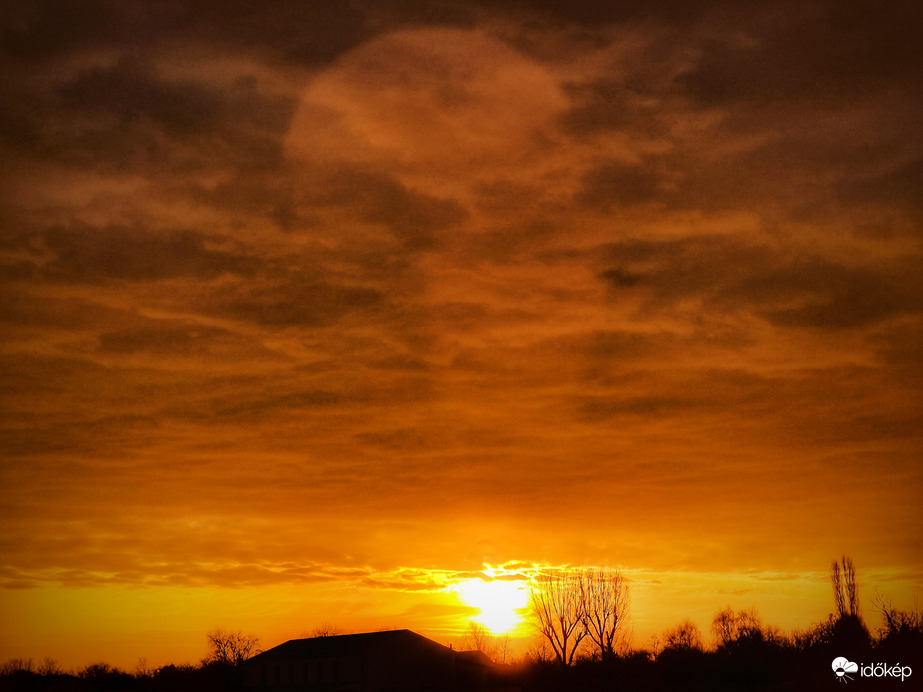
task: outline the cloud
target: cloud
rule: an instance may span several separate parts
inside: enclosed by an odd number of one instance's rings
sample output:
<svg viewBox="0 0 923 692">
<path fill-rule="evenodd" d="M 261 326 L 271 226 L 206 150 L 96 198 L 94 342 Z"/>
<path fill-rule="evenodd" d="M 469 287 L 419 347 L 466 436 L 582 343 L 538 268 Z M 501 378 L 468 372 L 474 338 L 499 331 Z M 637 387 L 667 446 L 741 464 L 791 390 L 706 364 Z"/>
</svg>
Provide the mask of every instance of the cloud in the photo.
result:
<svg viewBox="0 0 923 692">
<path fill-rule="evenodd" d="M 98 339 L 98 350 L 107 354 L 127 355 L 146 353 L 169 357 L 199 357 L 220 353 L 225 357 L 244 357 L 248 354 L 271 358 L 271 354 L 258 341 L 237 335 L 228 330 L 212 326 L 197 324 L 191 321 L 157 320 L 138 320 L 139 324 L 122 329 L 101 332 Z"/>
<path fill-rule="evenodd" d="M 107 3 L 91 1 L 83 5 L 72 2 L 51 0 L 42 2 L 13 2 L 5 9 L 9 17 L 18 20 L 5 23 L 3 32 L 5 53 L 21 60 L 47 59 L 61 53 L 94 46 L 100 42 L 111 38 L 119 24 L 115 13 Z"/>
<path fill-rule="evenodd" d="M 165 232 L 153 232 L 143 228 L 112 226 L 97 228 L 77 226 L 69 228 L 53 228 L 42 234 L 38 242 L 44 245 L 55 258 L 45 265 L 44 274 L 54 281 L 91 282 L 111 280 L 134 281 L 149 281 L 169 278 L 192 277 L 208 280 L 226 273 L 248 275 L 254 272 L 253 263 L 236 251 L 220 249 L 224 239 L 192 230 L 169 230 Z"/>
<path fill-rule="evenodd" d="M 731 18 L 742 31 L 721 31 L 722 36 L 705 43 L 697 65 L 679 81 L 698 100 L 709 105 L 732 102 L 752 104 L 791 101 L 814 102 L 828 98 L 852 98 L 858 89 L 883 90 L 895 82 L 913 81 L 915 77 L 893 69 L 894 65 L 907 63 L 913 43 L 907 24 L 913 11 L 910 3 L 896 3 L 883 13 L 871 3 L 861 2 L 847 7 L 838 3 L 813 3 L 797 7 L 790 4 L 783 13 L 775 6 L 767 5 L 745 20 L 734 16 L 739 8 L 730 11 Z"/>
<path fill-rule="evenodd" d="M 793 255 L 764 244 L 750 244 L 738 238 L 692 237 L 684 240 L 630 241 L 609 245 L 604 250 L 609 266 L 600 276 L 610 284 L 616 296 L 633 291 L 646 293 L 648 308 L 665 308 L 687 300 L 696 300 L 720 310 L 749 310 L 778 326 L 829 329 L 853 328 L 878 323 L 901 315 L 918 314 L 922 306 L 918 298 L 916 273 L 910 268 L 917 261 L 909 258 L 871 266 L 852 266 L 820 256 Z"/>
<path fill-rule="evenodd" d="M 254 289 L 241 286 L 238 294 L 226 296 L 217 295 L 213 298 L 219 311 L 225 315 L 273 326 L 305 325 L 310 326 L 331 324 L 350 312 L 362 312 L 374 308 L 381 298 L 380 292 L 374 288 L 362 286 L 341 285 L 291 276 L 289 281 L 273 286 L 266 286 Z"/>
<path fill-rule="evenodd" d="M 297 205 L 309 208 L 333 208 L 343 214 L 356 217 L 361 221 L 385 226 L 409 249 L 431 249 L 436 241 L 437 233 L 464 221 L 468 215 L 463 206 L 454 200 L 437 197 L 405 186 L 394 176 L 346 166 L 333 166 L 322 172 L 311 171 L 299 179 L 296 193 Z"/>
<path fill-rule="evenodd" d="M 584 175 L 583 188 L 577 199 L 578 203 L 604 209 L 623 208 L 627 206 L 648 204 L 662 201 L 667 191 L 663 176 L 640 165 L 632 165 L 616 161 L 602 165 L 590 170 Z"/>
<path fill-rule="evenodd" d="M 335 65 L 318 76 L 304 92 L 288 138 L 288 154 L 296 159 L 345 161 L 366 166 L 393 168 L 401 179 L 429 192 L 456 190 L 466 174 L 481 178 L 487 163 L 495 173 L 541 163 L 521 158 L 532 153 L 531 145 L 539 147 L 542 134 L 564 102 L 554 78 L 543 67 L 481 31 L 449 29 L 419 29 L 396 32 L 374 40 L 343 56 Z"/>
</svg>

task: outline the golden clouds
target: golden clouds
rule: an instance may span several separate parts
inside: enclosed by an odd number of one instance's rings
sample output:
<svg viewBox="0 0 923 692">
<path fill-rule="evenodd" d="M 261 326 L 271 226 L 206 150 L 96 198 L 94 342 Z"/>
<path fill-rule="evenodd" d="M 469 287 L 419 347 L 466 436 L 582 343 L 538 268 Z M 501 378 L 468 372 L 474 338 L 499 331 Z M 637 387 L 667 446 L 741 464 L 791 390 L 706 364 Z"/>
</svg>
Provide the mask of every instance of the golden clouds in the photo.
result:
<svg viewBox="0 0 923 692">
<path fill-rule="evenodd" d="M 3 82 L 0 151 L 11 173 L 2 183 L 0 398 L 2 449 L 4 585 L 12 592 L 46 587 L 246 589 L 259 608 L 281 610 L 278 593 L 295 588 L 324 604 L 335 584 L 366 589 L 350 614 L 360 627 L 401 624 L 381 619 L 419 617 L 449 630 L 461 611 L 412 600 L 443 583 L 420 573 L 459 574 L 510 560 L 610 564 L 655 571 L 647 606 L 670 570 L 701 573 L 715 585 L 743 569 L 804 573 L 846 551 L 864 565 L 918 576 L 921 419 L 920 145 L 914 77 L 903 70 L 907 35 L 897 6 L 851 16 L 837 2 L 747 10 L 690 3 L 669 12 L 631 3 L 457 8 L 436 2 L 425 16 L 390 3 L 311 6 L 276 2 L 257 12 L 205 3 L 164 13 L 129 2 L 99 8 L 102 23 L 122 31 L 80 33 L 41 3 L 22 16 L 2 49 L 18 70 Z M 878 58 L 860 66 L 845 52 L 844 35 Z M 404 584 L 399 609 L 379 595 Z"/>
</svg>

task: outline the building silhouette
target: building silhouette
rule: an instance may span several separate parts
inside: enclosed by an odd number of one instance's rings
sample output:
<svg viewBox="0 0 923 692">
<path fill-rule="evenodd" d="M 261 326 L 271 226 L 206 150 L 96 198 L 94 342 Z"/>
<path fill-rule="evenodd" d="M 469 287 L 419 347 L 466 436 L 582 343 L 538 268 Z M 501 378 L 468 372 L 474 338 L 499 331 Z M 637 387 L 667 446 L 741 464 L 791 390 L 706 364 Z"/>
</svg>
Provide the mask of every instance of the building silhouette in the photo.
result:
<svg viewBox="0 0 923 692">
<path fill-rule="evenodd" d="M 459 652 L 406 629 L 389 631 L 290 640 L 255 656 L 244 663 L 242 680 L 245 688 L 286 692 L 317 690 L 336 690 L 363 692 L 484 689 L 491 661 L 478 651 Z"/>
</svg>

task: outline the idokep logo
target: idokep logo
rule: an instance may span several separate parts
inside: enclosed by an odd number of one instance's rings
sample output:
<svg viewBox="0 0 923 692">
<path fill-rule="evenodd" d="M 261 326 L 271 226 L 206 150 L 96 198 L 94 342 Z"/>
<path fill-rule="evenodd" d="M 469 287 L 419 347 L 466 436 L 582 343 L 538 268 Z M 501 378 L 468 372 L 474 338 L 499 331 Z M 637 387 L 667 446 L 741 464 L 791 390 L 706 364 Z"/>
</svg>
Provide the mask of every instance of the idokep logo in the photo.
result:
<svg viewBox="0 0 923 692">
<path fill-rule="evenodd" d="M 832 667 L 837 677 L 837 682 L 847 682 L 853 679 L 848 673 L 857 673 L 859 668 L 858 664 L 849 661 L 843 657 L 838 657 L 833 660 Z"/>
<path fill-rule="evenodd" d="M 831 664 L 838 682 L 847 683 L 855 679 L 852 674 L 858 673 L 861 678 L 888 678 L 899 679 L 903 682 L 913 674 L 910 666 L 893 665 L 886 663 L 857 664 L 843 657 L 836 657 Z"/>
</svg>

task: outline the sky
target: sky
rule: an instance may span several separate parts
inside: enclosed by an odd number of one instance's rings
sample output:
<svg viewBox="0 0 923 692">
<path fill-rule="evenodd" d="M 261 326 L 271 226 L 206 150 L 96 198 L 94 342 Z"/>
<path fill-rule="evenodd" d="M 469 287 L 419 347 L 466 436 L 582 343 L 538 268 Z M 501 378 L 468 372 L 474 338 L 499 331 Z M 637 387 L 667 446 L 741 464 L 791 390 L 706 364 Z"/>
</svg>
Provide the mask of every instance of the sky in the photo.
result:
<svg viewBox="0 0 923 692">
<path fill-rule="evenodd" d="M 0 659 L 50 656 L 65 665 L 197 662 L 206 652 L 205 633 L 217 626 L 254 633 L 269 647 L 326 622 L 352 632 L 404 626 L 448 643 L 479 608 L 459 597 L 459 583 L 524 583 L 540 565 L 609 565 L 630 578 L 635 645 L 689 616 L 704 629 L 723 606 L 756 607 L 770 625 L 803 629 L 833 610 L 829 565 L 843 554 L 854 559 L 866 619 L 874 630 L 876 590 L 906 608 L 923 593 L 923 246 L 920 3 L 807 0 L 760 2 L 541 1 L 145 2 L 138 0 L 10 0 L 0 10 L 0 479 Z"/>
</svg>

